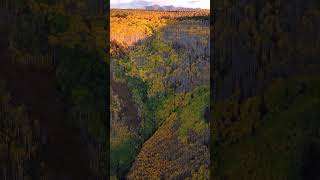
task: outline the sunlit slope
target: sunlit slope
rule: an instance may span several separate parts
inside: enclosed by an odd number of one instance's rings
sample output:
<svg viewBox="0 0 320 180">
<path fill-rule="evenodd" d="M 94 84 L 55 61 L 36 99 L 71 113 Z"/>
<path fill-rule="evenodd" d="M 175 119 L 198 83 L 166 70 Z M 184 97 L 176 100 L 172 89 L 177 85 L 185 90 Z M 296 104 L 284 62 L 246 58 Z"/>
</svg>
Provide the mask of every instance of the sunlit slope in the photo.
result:
<svg viewBox="0 0 320 180">
<path fill-rule="evenodd" d="M 181 93 L 167 100 L 159 113 L 167 116 L 164 122 L 155 133 L 143 146 L 128 176 L 128 179 L 140 179 L 144 177 L 151 179 L 160 178 L 171 179 L 175 179 L 191 177 L 197 177 L 201 179 L 209 179 L 209 171 L 208 171 L 210 162 L 208 145 L 209 143 L 209 127 L 205 117 L 209 102 L 209 90 L 207 85 L 196 89 L 187 94 Z"/>
<path fill-rule="evenodd" d="M 196 17 L 209 16 L 209 10 L 191 11 L 178 11 L 174 12 L 158 11 L 131 10 L 111 10 L 110 21 L 110 32 L 111 48 L 111 52 L 114 53 L 117 49 L 114 44 L 115 43 L 126 48 L 133 45 L 139 41 L 151 36 L 152 36 L 154 31 L 159 29 L 167 25 L 173 19 L 187 17 Z"/>
</svg>

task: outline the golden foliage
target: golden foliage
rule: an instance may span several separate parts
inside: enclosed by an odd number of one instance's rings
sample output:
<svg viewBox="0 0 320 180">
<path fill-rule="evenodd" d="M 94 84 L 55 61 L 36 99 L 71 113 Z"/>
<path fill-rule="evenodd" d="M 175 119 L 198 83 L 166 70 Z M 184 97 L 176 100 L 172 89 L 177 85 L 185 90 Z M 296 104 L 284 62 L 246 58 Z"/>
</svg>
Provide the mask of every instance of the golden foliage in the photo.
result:
<svg viewBox="0 0 320 180">
<path fill-rule="evenodd" d="M 110 38 L 111 42 L 116 42 L 125 46 L 126 47 L 132 46 L 132 45 L 140 40 L 144 39 L 153 35 L 154 31 L 159 29 L 169 24 L 170 20 L 183 17 L 204 16 L 209 15 L 209 11 L 205 10 L 191 11 L 178 11 L 174 12 L 156 11 L 131 10 L 111 10 L 110 23 Z M 111 54 L 115 50 L 111 48 Z"/>
</svg>

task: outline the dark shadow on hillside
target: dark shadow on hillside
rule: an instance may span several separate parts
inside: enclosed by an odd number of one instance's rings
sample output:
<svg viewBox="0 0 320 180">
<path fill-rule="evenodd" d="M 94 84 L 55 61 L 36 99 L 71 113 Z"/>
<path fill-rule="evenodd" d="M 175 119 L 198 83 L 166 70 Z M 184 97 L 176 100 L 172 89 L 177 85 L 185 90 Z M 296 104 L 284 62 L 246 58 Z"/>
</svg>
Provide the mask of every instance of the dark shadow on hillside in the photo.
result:
<svg viewBox="0 0 320 180">
<path fill-rule="evenodd" d="M 178 21 L 185 20 L 190 20 L 203 21 L 207 21 L 208 24 L 210 20 L 210 16 L 187 16 L 185 17 L 178 17 L 177 19 Z"/>
<path fill-rule="evenodd" d="M 209 25 L 208 17 L 204 17 L 189 17 L 178 18 L 176 23 L 163 27 L 157 31 L 164 33 L 164 38 L 169 41 L 173 40 L 173 48 L 177 51 L 181 52 L 186 51 L 192 52 L 193 58 L 200 57 L 204 52 L 208 56 L 207 60 L 208 60 L 207 64 L 202 66 L 209 66 L 209 47 L 203 48 L 197 46 L 195 38 L 188 34 L 183 32 L 179 32 L 179 23 L 186 20 L 193 20 L 202 23 L 206 26 L 210 26 Z M 136 125 L 140 124 L 140 118 L 137 113 L 132 112 L 137 110 L 136 106 L 132 100 L 132 96 L 127 88 L 125 83 L 116 82 L 112 80 L 111 83 L 111 87 L 116 94 L 121 98 L 123 102 L 126 102 L 125 107 L 129 110 L 123 112 L 128 120 L 128 124 L 135 124 L 134 127 L 139 127 Z M 186 76 L 179 76 L 174 79 L 169 79 L 167 80 L 180 82 L 178 84 L 174 84 L 175 87 L 172 87 L 178 92 L 185 92 L 189 91 L 200 84 L 202 84 L 209 81 L 209 79 L 197 81 Z M 128 52 L 133 50 L 137 47 L 142 45 L 147 46 L 151 46 L 150 43 L 154 40 L 155 36 L 154 35 L 143 39 L 141 39 L 128 48 L 126 49 L 121 45 L 115 42 L 111 42 L 111 47 L 117 49 L 117 58 L 124 58 Z M 180 35 L 179 41 L 176 39 L 172 40 L 173 31 L 177 31 L 179 37 Z M 145 63 L 143 59 L 140 59 L 136 62 L 139 66 Z M 113 72 L 111 67 L 111 80 L 113 76 L 112 74 Z M 188 68 L 187 62 L 183 64 Z M 159 68 L 159 71 L 163 71 L 163 69 Z"/>
<path fill-rule="evenodd" d="M 198 58 L 201 59 L 199 54 L 206 52 L 207 56 L 206 60 L 206 67 L 209 67 L 209 47 L 205 48 L 196 45 L 198 39 L 197 38 L 187 34 L 186 32 L 178 32 L 179 26 L 180 21 L 184 21 L 189 19 L 187 18 L 176 19 L 178 22 L 164 27 L 158 30 L 163 33 L 164 41 L 171 42 L 173 47 L 175 51 L 182 52 L 184 51 L 192 54 L 194 57 L 199 56 Z M 121 100 L 126 105 L 122 113 L 126 118 L 126 123 L 129 127 L 134 129 L 142 124 L 141 119 L 138 114 L 138 109 L 128 88 L 127 82 L 118 82 L 113 79 L 113 73 L 115 73 L 112 67 L 112 57 L 111 60 L 111 88 L 113 91 Z M 139 40 L 127 49 L 123 46 L 115 42 L 111 42 L 111 47 L 118 50 L 118 54 L 116 54 L 114 58 L 118 61 L 125 60 L 128 53 L 138 47 L 144 45 L 142 46 L 152 47 L 151 43 L 158 37 L 155 35 Z M 204 80 L 198 81 L 195 78 L 193 81 L 187 77 L 180 76 L 175 79 L 168 79 L 168 81 L 176 81 L 180 83 L 178 84 L 173 83 L 172 87 L 175 92 L 189 92 L 193 88 L 200 84 L 209 83 L 209 78 Z M 207 25 L 209 30 L 209 22 L 204 22 L 203 18 L 190 18 L 189 20 L 193 20 L 203 22 L 206 27 Z M 145 59 L 141 59 L 137 58 L 135 62 L 136 62 L 138 66 L 145 64 Z M 172 35 L 183 36 L 180 43 L 175 39 L 172 41 Z M 125 178 L 126 174 L 122 174 L 118 173 L 119 179 Z M 165 70 L 161 66 L 157 69 L 159 73 Z M 152 134 L 142 140 L 147 141 L 151 137 L 154 132 Z M 199 62 L 199 66 L 204 66 L 205 62 Z M 197 48 L 204 50 L 197 52 Z M 143 146 L 139 145 L 138 150 Z M 187 68 L 187 59 L 185 65 Z M 209 76 L 209 72 L 205 75 Z M 154 130 L 157 131 L 156 126 Z M 172 32 L 176 30 L 176 32 Z"/>
</svg>

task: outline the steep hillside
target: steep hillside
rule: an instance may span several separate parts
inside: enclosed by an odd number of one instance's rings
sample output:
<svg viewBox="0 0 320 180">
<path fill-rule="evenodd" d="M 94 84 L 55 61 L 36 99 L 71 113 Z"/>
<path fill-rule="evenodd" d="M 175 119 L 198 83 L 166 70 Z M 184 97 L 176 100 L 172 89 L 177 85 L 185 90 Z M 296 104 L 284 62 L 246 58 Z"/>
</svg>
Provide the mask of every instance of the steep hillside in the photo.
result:
<svg viewBox="0 0 320 180">
<path fill-rule="evenodd" d="M 173 179 L 190 178 L 209 179 L 209 174 L 210 156 L 208 147 L 209 141 L 209 128 L 205 118 L 205 111 L 209 103 L 209 91 L 208 87 L 201 87 L 203 88 L 198 88 L 187 94 L 181 93 L 171 99 L 166 100 L 162 110 L 157 113 L 162 114 L 168 114 L 163 123 L 151 137 L 151 138 L 144 143 L 129 173 L 128 179 L 135 179 L 148 178 L 153 179 L 158 178 Z"/>
<path fill-rule="evenodd" d="M 111 60 L 112 78 L 115 84 L 111 88 L 115 90 L 117 84 L 127 85 L 129 92 L 128 97 L 132 99 L 137 110 L 139 126 L 133 127 L 128 112 L 123 112 L 124 106 L 130 106 L 131 102 L 118 92 L 113 91 L 112 98 L 112 105 L 111 150 L 111 172 L 112 178 L 125 178 L 132 179 L 170 177 L 168 176 L 185 178 L 198 175 L 208 178 L 209 158 L 208 142 L 209 132 L 208 122 L 205 118 L 209 102 L 209 28 L 207 18 L 203 17 L 204 11 L 184 12 L 168 12 L 130 11 L 132 17 L 145 20 L 148 26 L 152 26 L 152 20 L 156 22 L 160 19 L 154 19 L 147 20 L 150 14 L 158 15 L 164 25 L 152 28 L 151 34 L 146 36 L 138 42 L 127 48 L 123 46 L 118 46 L 119 53 L 114 53 Z M 117 11 L 113 13 L 124 13 L 128 11 Z M 167 151 L 162 151 L 161 147 L 166 147 Z M 133 28 L 137 25 L 131 25 L 126 28 Z M 135 20 L 121 19 L 130 22 Z M 176 174 L 172 174 L 173 170 L 177 170 Z"/>
<path fill-rule="evenodd" d="M 111 24 L 110 31 L 111 49 L 111 53 L 115 52 L 115 44 L 117 44 L 126 48 L 133 45 L 138 44 L 139 41 L 152 36 L 154 30 L 158 30 L 169 22 L 170 19 L 174 19 L 180 17 L 194 17 L 208 16 L 209 14 L 208 10 L 190 11 L 186 12 L 182 11 L 173 12 L 159 11 L 132 10 L 112 10 L 110 17 Z M 130 29 L 130 31 L 127 30 Z"/>
</svg>

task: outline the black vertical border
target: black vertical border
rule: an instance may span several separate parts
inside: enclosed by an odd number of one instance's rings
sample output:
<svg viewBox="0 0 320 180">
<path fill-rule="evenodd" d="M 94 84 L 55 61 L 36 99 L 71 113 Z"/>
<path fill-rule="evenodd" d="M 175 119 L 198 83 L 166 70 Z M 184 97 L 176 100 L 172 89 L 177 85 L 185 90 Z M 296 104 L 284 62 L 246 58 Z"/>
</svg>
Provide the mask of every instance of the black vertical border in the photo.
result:
<svg viewBox="0 0 320 180">
<path fill-rule="evenodd" d="M 105 48 L 106 53 L 106 57 L 107 63 L 106 61 L 107 67 L 107 83 L 107 87 L 106 91 L 107 95 L 106 97 L 107 105 L 106 130 L 107 134 L 106 136 L 107 138 L 106 143 L 107 141 L 106 148 L 106 170 L 106 178 L 104 179 L 110 179 L 110 123 L 111 115 L 110 117 L 111 112 L 110 105 L 110 65 L 111 61 L 110 50 L 110 0 L 104 0 L 104 6 L 106 19 L 105 23 L 106 37 L 107 42 L 106 43 L 106 50 Z"/>
<path fill-rule="evenodd" d="M 215 67 L 214 54 L 214 25 L 216 17 L 217 10 L 214 6 L 215 1 L 219 1 L 217 0 L 210 0 L 210 103 L 209 124 L 210 134 L 209 141 L 210 165 L 209 169 L 210 175 L 210 179 L 213 179 L 214 168 L 215 166 L 214 159 L 214 150 L 213 133 L 213 126 L 214 122 L 213 115 L 214 108 L 213 106 L 215 101 L 216 85 L 214 82 L 214 71 Z"/>
</svg>

